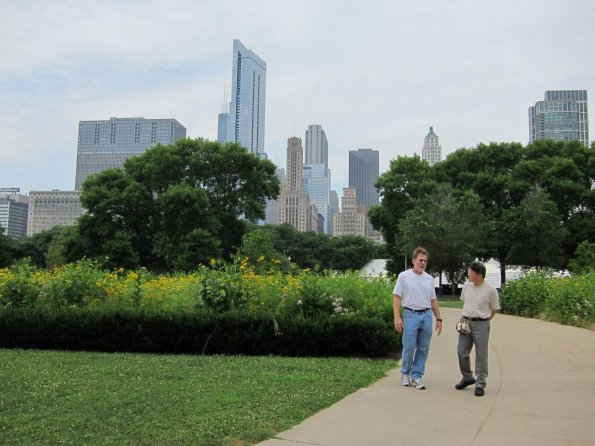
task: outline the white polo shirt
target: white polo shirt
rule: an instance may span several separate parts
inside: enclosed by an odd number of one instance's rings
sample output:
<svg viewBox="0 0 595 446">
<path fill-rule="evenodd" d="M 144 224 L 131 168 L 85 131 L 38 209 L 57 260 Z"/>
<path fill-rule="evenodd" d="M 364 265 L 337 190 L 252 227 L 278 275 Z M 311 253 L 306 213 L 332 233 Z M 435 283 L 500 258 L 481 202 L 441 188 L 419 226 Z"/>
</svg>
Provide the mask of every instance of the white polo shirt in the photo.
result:
<svg viewBox="0 0 595 446">
<path fill-rule="evenodd" d="M 399 274 L 393 292 L 394 295 L 398 295 L 401 299 L 401 306 L 416 310 L 421 310 L 431 308 L 431 301 L 436 299 L 434 284 L 434 280 L 432 276 L 424 271 L 422 274 L 418 274 L 411 268 Z"/>
</svg>

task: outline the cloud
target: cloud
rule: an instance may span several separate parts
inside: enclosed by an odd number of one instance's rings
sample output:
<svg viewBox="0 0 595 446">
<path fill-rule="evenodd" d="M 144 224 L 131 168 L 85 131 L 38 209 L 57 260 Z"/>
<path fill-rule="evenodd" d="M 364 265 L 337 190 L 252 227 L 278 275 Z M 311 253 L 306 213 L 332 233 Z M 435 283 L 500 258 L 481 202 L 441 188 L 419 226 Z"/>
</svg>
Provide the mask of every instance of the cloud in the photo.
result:
<svg viewBox="0 0 595 446">
<path fill-rule="evenodd" d="M 595 34 L 590 22 L 595 6 L 587 0 L 545 2 L 538 0 L 488 2 L 467 0 L 411 2 L 405 1 L 289 1 L 255 0 L 251 2 L 225 1 L 90 0 L 18 1 L 0 0 L 0 123 L 0 152 L 3 162 L 0 168 L 1 186 L 19 186 L 26 190 L 73 184 L 78 121 L 115 117 L 175 118 L 188 128 L 188 136 L 214 139 L 224 88 L 231 89 L 232 39 L 238 38 L 267 62 L 267 106 L 265 148 L 271 159 L 284 168 L 287 138 L 294 135 L 303 137 L 308 124 L 320 123 L 327 132 L 333 187 L 339 191 L 347 185 L 348 151 L 360 148 L 379 149 L 382 172 L 395 156 L 419 153 L 430 125 L 435 127 L 445 153 L 491 141 L 528 141 L 527 107 L 540 100 L 547 89 L 586 89 L 594 92 L 593 61 L 588 58 Z"/>
</svg>

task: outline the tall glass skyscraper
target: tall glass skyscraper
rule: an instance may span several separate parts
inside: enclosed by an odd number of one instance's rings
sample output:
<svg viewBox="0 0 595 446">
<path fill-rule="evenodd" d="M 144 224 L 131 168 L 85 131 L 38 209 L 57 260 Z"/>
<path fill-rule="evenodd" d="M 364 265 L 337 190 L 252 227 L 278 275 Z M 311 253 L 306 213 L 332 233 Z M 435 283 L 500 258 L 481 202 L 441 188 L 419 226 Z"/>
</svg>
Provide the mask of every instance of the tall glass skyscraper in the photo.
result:
<svg viewBox="0 0 595 446">
<path fill-rule="evenodd" d="M 232 94 L 227 125 L 227 141 L 238 142 L 249 151 L 256 154 L 260 157 L 267 158 L 264 150 L 265 120 L 266 63 L 253 52 L 245 47 L 239 40 L 235 39 L 233 45 Z"/>
<path fill-rule="evenodd" d="M 545 92 L 545 99 L 529 107 L 529 127 L 530 131 L 529 142 L 542 139 L 565 140 L 579 140 L 588 148 L 590 144 L 589 137 L 587 95 L 587 90 L 559 90 Z"/>
<path fill-rule="evenodd" d="M 323 231 L 328 234 L 329 230 L 329 216 L 328 209 L 329 203 L 330 179 L 330 170 L 326 168 L 324 164 L 304 164 L 302 177 L 303 183 L 303 191 L 308 193 L 310 199 L 310 203 L 315 205 L 318 211 L 324 219 L 324 224 Z"/>
<path fill-rule="evenodd" d="M 109 168 L 121 168 L 126 160 L 131 157 L 140 154 L 159 143 L 164 144 L 171 144 L 178 140 L 186 137 L 186 128 L 174 119 L 117 118 L 112 117 L 108 120 L 94 121 L 80 121 L 79 126 L 75 186 L 75 190 L 81 190 L 83 184 L 87 177 Z"/>
<path fill-rule="evenodd" d="M 364 205 L 368 210 L 371 206 L 379 204 L 379 193 L 375 186 L 375 183 L 379 175 L 379 151 L 371 149 L 359 149 L 354 151 L 349 151 L 349 187 L 355 189 L 360 204 Z"/>
<path fill-rule="evenodd" d="M 305 164 L 324 164 L 327 169 L 328 167 L 328 143 L 326 135 L 321 125 L 309 125 L 305 137 Z"/>
</svg>

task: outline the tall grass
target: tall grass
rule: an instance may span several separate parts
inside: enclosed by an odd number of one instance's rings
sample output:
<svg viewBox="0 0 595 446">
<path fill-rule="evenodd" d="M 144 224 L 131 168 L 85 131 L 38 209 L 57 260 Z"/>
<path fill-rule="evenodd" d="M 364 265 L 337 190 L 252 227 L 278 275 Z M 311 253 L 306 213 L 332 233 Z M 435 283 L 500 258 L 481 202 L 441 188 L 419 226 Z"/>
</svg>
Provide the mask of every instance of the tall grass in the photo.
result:
<svg viewBox="0 0 595 446">
<path fill-rule="evenodd" d="M 299 316 L 321 311 L 334 314 L 356 314 L 385 317 L 390 314 L 392 302 L 392 283 L 385 278 L 370 279 L 360 277 L 356 272 L 340 273 L 322 273 L 305 270 L 294 270 L 288 273 L 272 269 L 261 273 L 245 259 L 232 264 L 219 264 L 213 260 L 211 267 L 202 267 L 191 273 L 178 273 L 163 275 L 154 275 L 145 270 L 131 271 L 120 270 L 110 271 L 91 261 L 85 260 L 48 270 L 36 268 L 26 261 L 22 261 L 9 268 L 0 269 L 0 305 L 16 307 L 25 306 L 36 306 L 58 308 L 73 306 L 88 308 L 126 309 L 135 307 L 178 312 L 201 310 L 221 312 L 238 310 L 250 314 L 265 313 L 275 315 L 289 314 Z"/>
</svg>

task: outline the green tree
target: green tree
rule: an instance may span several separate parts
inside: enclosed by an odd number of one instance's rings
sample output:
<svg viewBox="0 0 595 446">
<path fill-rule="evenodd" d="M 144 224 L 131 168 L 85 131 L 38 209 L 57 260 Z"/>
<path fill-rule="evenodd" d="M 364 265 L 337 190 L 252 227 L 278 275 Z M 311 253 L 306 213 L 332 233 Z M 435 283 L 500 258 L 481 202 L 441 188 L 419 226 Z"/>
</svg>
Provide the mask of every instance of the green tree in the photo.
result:
<svg viewBox="0 0 595 446">
<path fill-rule="evenodd" d="M 508 235 L 510 248 L 505 260 L 507 264 L 525 265 L 561 268 L 564 263 L 562 244 L 567 232 L 564 227 L 556 205 L 545 191 L 539 189 L 530 191 L 520 204 L 505 210 L 499 223 L 502 228 L 501 232 Z"/>
<path fill-rule="evenodd" d="M 590 243 L 587 241 L 582 241 L 578 246 L 574 258 L 569 261 L 568 266 L 569 270 L 574 273 L 579 274 L 584 274 L 589 272 L 595 270 L 595 243 Z"/>
<path fill-rule="evenodd" d="M 242 244 L 238 251 L 237 255 L 241 260 L 246 258 L 250 266 L 254 267 L 257 272 L 263 273 L 272 269 L 275 270 L 288 271 L 290 262 L 287 257 L 276 250 L 272 239 L 276 238 L 276 234 L 272 231 L 257 228 L 252 230 L 244 235 L 242 240 Z"/>
<path fill-rule="evenodd" d="M 107 170 L 88 178 L 83 187 L 81 201 L 88 212 L 79 219 L 78 229 L 84 253 L 91 257 L 108 257 L 111 264 L 134 267 L 143 266 L 158 270 L 190 269 L 215 257 L 233 255 L 240 244 L 247 220 L 263 219 L 266 200 L 278 196 L 279 183 L 273 162 L 259 159 L 237 144 L 221 144 L 200 139 L 185 139 L 168 146 L 159 145 L 126 161 L 123 170 Z"/>
<path fill-rule="evenodd" d="M 0 267 L 5 267 L 10 265 L 14 260 L 13 254 L 12 243 L 10 239 L 4 234 L 5 230 L 1 225 L 0 228 Z"/>
<path fill-rule="evenodd" d="M 430 271 L 440 274 L 444 271 L 451 283 L 452 294 L 456 294 L 456 286 L 465 275 L 461 273 L 471 261 L 475 259 L 484 248 L 485 242 L 482 213 L 483 209 L 478 197 L 470 191 L 458 198 L 455 197 L 451 188 L 446 186 L 422 199 L 416 207 L 408 212 L 400 224 L 400 234 L 402 245 L 409 253 L 417 246 L 423 246 L 430 251 Z"/>
<path fill-rule="evenodd" d="M 400 272 L 402 264 L 400 259 L 409 252 L 396 242 L 399 235 L 399 224 L 407 212 L 415 208 L 416 204 L 424 197 L 436 189 L 437 185 L 430 174 L 431 170 L 429 164 L 417 156 L 411 157 L 399 157 L 391 162 L 389 170 L 380 175 L 376 183 L 381 199 L 381 204 L 370 209 L 368 214 L 373 227 L 382 233 L 390 259 L 387 263 L 387 269 L 394 273 Z"/>
<path fill-rule="evenodd" d="M 484 223 L 486 228 L 485 239 L 488 243 L 488 249 L 484 252 L 485 257 L 494 257 L 500 262 L 501 272 L 501 283 L 505 282 L 506 260 L 512 247 L 512 242 L 508 227 L 502 222 L 506 212 L 519 204 L 525 197 L 530 187 L 530 183 L 523 179 L 512 175 L 513 168 L 524 158 L 525 148 L 520 143 L 491 143 L 487 145 L 479 144 L 475 149 L 460 149 L 448 156 L 446 160 L 434 166 L 433 173 L 435 180 L 442 183 L 450 183 L 453 190 L 472 191 L 478 196 L 483 208 Z"/>
<path fill-rule="evenodd" d="M 14 253 L 15 259 L 19 260 L 25 258 L 29 258 L 33 264 L 41 268 L 47 267 L 48 263 L 47 259 L 49 247 L 54 239 L 59 236 L 59 234 L 65 230 L 65 226 L 56 226 L 50 229 L 42 231 L 31 236 L 26 236 L 20 237 L 14 240 Z"/>
<path fill-rule="evenodd" d="M 526 156 L 514 167 L 513 176 L 545 191 L 556 206 L 563 225 L 567 230 L 565 238 L 561 244 L 564 251 L 564 256 L 567 260 L 573 256 L 579 243 L 584 240 L 595 241 L 595 181 L 595 144 L 588 148 L 578 141 L 563 141 L 539 140 L 528 145 L 526 149 Z"/>
<path fill-rule="evenodd" d="M 385 247 L 374 242 L 362 236 L 346 235 L 346 236 L 331 237 L 328 243 L 326 249 L 321 250 L 322 257 L 321 262 L 325 269 L 330 269 L 339 271 L 358 270 L 362 268 L 371 260 L 377 258 L 386 258 L 386 254 Z"/>
</svg>

